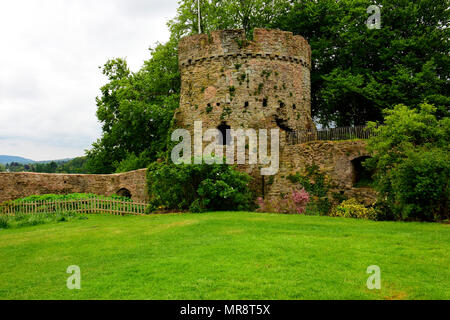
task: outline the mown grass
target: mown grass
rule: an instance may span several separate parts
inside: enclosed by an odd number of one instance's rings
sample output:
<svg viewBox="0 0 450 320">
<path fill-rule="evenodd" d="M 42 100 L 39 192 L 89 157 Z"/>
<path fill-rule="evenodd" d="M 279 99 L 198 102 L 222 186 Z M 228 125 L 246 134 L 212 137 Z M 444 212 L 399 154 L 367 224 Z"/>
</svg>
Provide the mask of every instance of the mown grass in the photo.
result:
<svg viewBox="0 0 450 320">
<path fill-rule="evenodd" d="M 293 216 L 239 212 L 233 213 L 180 214 L 143 216 L 110 216 L 90 215 L 88 220 L 74 220 L 69 223 L 50 224 L 0 231 L 0 299 L 450 299 L 450 273 L 449 269 L 450 225 L 417 223 L 377 222 L 338 218 L 307 216 Z M 381 267 L 382 289 L 373 291 L 366 289 L 366 270 L 371 264 Z M 81 290 L 70 290 L 66 288 L 67 268 L 70 264 L 81 267 Z"/>
</svg>

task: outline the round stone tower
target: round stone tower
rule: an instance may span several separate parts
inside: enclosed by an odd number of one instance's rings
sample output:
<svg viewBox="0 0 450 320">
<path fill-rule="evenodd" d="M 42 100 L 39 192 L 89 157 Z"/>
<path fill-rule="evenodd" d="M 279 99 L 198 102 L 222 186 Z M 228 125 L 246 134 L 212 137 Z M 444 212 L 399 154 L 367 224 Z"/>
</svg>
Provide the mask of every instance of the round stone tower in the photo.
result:
<svg viewBox="0 0 450 320">
<path fill-rule="evenodd" d="M 247 40 L 244 30 L 227 30 L 184 37 L 179 44 L 179 63 L 182 81 L 180 106 L 175 115 L 177 127 L 193 130 L 194 121 L 203 121 L 203 128 L 210 129 L 223 127 L 235 129 L 243 128 L 262 129 L 281 128 L 281 133 L 296 130 L 315 130 L 311 116 L 310 89 L 311 50 L 307 41 L 301 36 L 295 36 L 290 32 L 275 30 L 255 29 L 252 41 Z"/>
</svg>

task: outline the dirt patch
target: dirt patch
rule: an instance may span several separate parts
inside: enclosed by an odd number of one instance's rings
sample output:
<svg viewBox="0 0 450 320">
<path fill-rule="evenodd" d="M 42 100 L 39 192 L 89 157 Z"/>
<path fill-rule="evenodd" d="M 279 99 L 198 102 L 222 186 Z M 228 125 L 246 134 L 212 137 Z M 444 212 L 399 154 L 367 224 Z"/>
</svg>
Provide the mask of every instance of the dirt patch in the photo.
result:
<svg viewBox="0 0 450 320">
<path fill-rule="evenodd" d="M 394 295 L 384 297 L 385 300 L 407 300 L 408 296 L 406 292 L 397 292 L 393 294 Z"/>
</svg>

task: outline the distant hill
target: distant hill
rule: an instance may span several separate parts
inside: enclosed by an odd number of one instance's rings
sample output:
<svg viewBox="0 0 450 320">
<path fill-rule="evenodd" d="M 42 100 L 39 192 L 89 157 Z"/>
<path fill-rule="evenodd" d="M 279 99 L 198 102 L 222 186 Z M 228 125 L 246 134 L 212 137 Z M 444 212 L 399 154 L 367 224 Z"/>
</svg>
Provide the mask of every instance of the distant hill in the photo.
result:
<svg viewBox="0 0 450 320">
<path fill-rule="evenodd" d="M 0 164 L 8 164 L 6 163 L 16 162 L 22 164 L 28 164 L 33 163 L 36 161 L 29 159 L 25 158 L 16 156 L 0 155 Z"/>
<path fill-rule="evenodd" d="M 73 158 L 66 158 L 62 159 L 52 160 L 38 161 L 34 161 L 34 163 L 44 163 L 57 162 L 55 163 L 67 162 L 71 160 L 73 160 Z"/>
<path fill-rule="evenodd" d="M 49 163 L 53 161 L 58 163 L 62 162 L 66 162 L 72 160 L 72 158 L 69 158 L 54 160 L 36 161 L 29 159 L 17 156 L 0 155 L 0 164 L 4 164 L 5 165 L 9 163 L 16 162 L 20 164 L 42 163 Z"/>
</svg>

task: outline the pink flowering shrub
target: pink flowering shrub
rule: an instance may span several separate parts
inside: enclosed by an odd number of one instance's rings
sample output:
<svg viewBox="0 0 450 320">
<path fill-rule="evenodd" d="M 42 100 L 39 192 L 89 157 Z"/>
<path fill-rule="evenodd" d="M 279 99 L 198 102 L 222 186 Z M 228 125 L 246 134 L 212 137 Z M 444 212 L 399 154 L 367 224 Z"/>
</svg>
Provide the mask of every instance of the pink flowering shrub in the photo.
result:
<svg viewBox="0 0 450 320">
<path fill-rule="evenodd" d="M 306 212 L 306 207 L 310 200 L 310 196 L 305 189 L 297 190 L 299 189 L 292 189 L 291 193 L 285 195 L 281 200 L 279 199 L 265 200 L 261 198 L 257 198 L 257 203 L 259 207 L 258 211 L 263 212 L 277 213 L 292 214 L 302 214 Z"/>
</svg>

